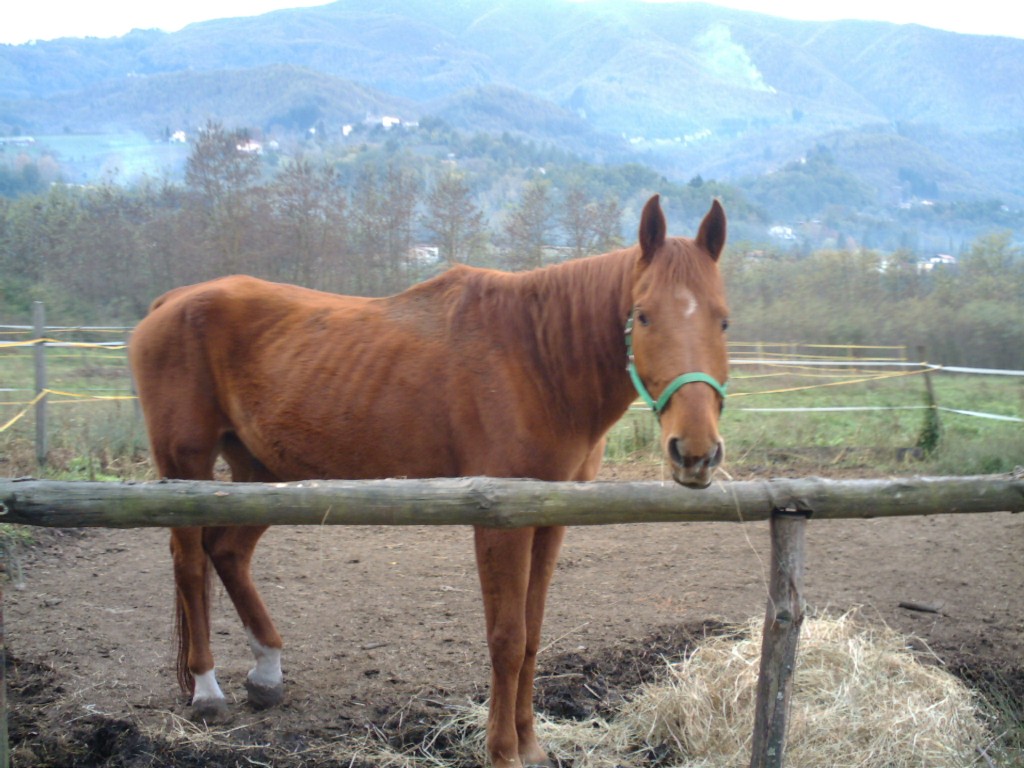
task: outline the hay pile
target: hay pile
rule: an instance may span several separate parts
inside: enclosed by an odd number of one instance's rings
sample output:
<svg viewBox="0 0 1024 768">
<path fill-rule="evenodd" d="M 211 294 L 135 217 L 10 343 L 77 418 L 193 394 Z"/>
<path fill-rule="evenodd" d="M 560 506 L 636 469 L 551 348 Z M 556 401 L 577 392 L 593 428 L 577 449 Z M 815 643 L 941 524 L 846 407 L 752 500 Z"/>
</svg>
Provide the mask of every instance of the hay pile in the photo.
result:
<svg viewBox="0 0 1024 768">
<path fill-rule="evenodd" d="M 989 738 L 974 695 L 964 684 L 938 666 L 922 664 L 900 635 L 889 629 L 859 625 L 849 614 L 835 619 L 808 619 L 802 628 L 793 687 L 785 763 L 793 768 L 827 766 L 858 768 L 921 766 L 959 768 L 973 764 Z M 671 666 L 666 681 L 642 689 L 617 718 L 616 727 L 630 728 L 645 744 L 670 750 L 679 765 L 705 768 L 748 765 L 760 654 L 761 620 L 751 623 L 746 639 L 720 637 L 707 639 L 686 662 Z"/>
<path fill-rule="evenodd" d="M 889 629 L 859 625 L 849 614 L 838 618 L 807 619 L 801 632 L 785 763 L 791 768 L 842 766 L 846 768 L 901 768 L 905 766 L 960 768 L 978 763 L 978 749 L 990 741 L 976 698 L 961 682 L 937 666 L 923 664 L 901 636 Z M 708 638 L 684 662 L 668 665 L 663 682 L 642 687 L 611 721 L 553 722 L 542 719 L 537 728 L 542 741 L 554 755 L 578 768 L 601 766 L 640 768 L 654 764 L 682 768 L 727 768 L 748 766 L 761 640 L 760 619 L 731 635 Z M 486 709 L 472 706 L 441 726 L 420 750 L 404 754 L 370 749 L 360 756 L 380 766 L 472 765 L 483 763 Z M 443 752 L 433 749 L 443 742 Z"/>
</svg>

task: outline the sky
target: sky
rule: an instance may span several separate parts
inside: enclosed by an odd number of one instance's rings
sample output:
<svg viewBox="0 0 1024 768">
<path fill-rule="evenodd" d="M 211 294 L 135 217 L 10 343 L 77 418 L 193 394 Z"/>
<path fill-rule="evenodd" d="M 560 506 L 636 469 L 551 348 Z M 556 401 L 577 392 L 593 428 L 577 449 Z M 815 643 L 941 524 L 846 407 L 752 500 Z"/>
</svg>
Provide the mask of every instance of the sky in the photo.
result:
<svg viewBox="0 0 1024 768">
<path fill-rule="evenodd" d="M 190 23 L 211 19 L 255 15 L 282 8 L 322 5 L 325 0 L 144 0 L 133 2 L 122 0 L 12 0 L 0 15 L 0 43 L 18 44 L 61 37 L 117 37 L 135 28 L 176 31 Z M 864 19 L 916 24 L 968 34 L 999 35 L 1024 38 L 1024 17 L 1010 0 L 973 0 L 969 2 L 939 2 L 927 0 L 711 0 L 712 4 L 796 19 L 818 21 L 845 19 Z"/>
</svg>

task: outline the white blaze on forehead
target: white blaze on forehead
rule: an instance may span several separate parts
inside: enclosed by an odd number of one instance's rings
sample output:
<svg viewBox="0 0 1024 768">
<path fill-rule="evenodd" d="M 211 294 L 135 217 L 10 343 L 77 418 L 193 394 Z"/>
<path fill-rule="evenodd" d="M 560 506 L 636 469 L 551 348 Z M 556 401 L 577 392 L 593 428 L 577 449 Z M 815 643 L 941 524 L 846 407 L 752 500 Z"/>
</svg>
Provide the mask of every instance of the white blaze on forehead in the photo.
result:
<svg viewBox="0 0 1024 768">
<path fill-rule="evenodd" d="M 698 308 L 698 302 L 692 291 L 685 287 L 679 287 L 676 292 L 676 297 L 680 302 L 684 304 L 684 310 L 683 317 L 687 319 L 693 315 Z"/>
</svg>

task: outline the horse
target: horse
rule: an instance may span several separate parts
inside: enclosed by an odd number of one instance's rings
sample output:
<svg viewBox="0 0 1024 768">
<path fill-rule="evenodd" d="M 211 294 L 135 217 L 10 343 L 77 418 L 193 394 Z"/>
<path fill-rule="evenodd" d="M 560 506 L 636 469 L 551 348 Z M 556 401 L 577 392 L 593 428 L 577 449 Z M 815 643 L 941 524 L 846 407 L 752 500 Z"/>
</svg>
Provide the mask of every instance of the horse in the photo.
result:
<svg viewBox="0 0 1024 768">
<path fill-rule="evenodd" d="M 637 245 L 516 274 L 460 265 L 389 298 L 348 297 L 236 275 L 172 290 L 156 300 L 131 337 L 130 360 L 158 474 L 166 478 L 212 480 L 216 457 L 224 457 L 234 482 L 489 476 L 561 481 L 592 481 L 599 471 L 607 432 L 641 393 L 660 419 L 661 447 L 674 480 L 683 486 L 706 488 L 725 453 L 718 427 L 728 373 L 725 335 L 728 313 L 717 263 L 726 241 L 726 217 L 715 199 L 693 238 L 669 237 L 658 194 L 643 207 Z M 475 527 L 474 543 L 491 667 L 486 743 L 490 764 L 504 768 L 551 764 L 534 731 L 533 683 L 546 599 L 565 529 L 554 526 L 499 530 Z M 191 699 L 192 719 L 216 725 L 232 717 L 216 677 L 210 642 L 209 569 L 219 576 L 240 618 L 256 662 L 245 681 L 250 706 L 260 710 L 283 700 L 280 636 L 250 576 L 253 551 L 267 526 L 211 526 L 170 529 L 176 600 L 179 684 Z"/>
</svg>

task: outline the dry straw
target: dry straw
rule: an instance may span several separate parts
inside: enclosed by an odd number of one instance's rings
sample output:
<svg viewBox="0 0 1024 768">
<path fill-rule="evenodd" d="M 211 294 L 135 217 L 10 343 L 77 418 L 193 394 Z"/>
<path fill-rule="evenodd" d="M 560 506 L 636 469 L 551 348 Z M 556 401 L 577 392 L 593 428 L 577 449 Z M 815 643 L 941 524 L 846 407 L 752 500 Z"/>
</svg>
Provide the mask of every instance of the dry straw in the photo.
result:
<svg viewBox="0 0 1024 768">
<path fill-rule="evenodd" d="M 895 768 L 927 766 L 931 768 L 963 768 L 974 763 L 988 737 L 974 693 L 938 665 L 923 663 L 901 635 L 887 628 L 862 626 L 849 614 L 833 619 L 808 619 L 802 627 L 786 750 L 786 765 L 795 768 L 830 766 L 849 768 Z M 688 660 L 671 666 L 664 682 L 645 687 L 617 718 L 617 725 L 630 728 L 648 745 L 672 751 L 675 765 L 691 768 L 722 768 L 748 765 L 761 641 L 760 620 L 750 624 L 746 638 L 716 637 L 703 642 Z"/>
</svg>

